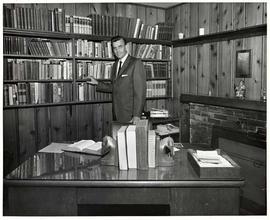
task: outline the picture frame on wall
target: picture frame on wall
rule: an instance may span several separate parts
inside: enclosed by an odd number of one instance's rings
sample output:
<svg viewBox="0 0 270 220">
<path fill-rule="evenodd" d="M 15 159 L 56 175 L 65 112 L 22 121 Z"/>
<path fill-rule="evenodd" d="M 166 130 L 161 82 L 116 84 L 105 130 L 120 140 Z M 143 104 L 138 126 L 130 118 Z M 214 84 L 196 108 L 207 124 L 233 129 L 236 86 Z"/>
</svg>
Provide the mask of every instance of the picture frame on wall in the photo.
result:
<svg viewBox="0 0 270 220">
<path fill-rule="evenodd" d="M 236 78 L 251 78 L 251 51 L 250 49 L 248 50 L 242 50 L 236 51 Z"/>
</svg>

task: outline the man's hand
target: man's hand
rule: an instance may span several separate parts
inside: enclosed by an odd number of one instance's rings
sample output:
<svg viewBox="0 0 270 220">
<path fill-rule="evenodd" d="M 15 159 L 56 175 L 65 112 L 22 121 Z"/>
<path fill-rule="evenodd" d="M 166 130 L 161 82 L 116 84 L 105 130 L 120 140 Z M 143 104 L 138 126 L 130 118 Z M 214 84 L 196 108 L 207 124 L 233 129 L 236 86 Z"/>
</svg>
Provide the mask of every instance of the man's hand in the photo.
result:
<svg viewBox="0 0 270 220">
<path fill-rule="evenodd" d="M 91 84 L 92 85 L 98 85 L 98 81 L 93 77 L 91 75 L 87 81 L 87 83 Z"/>
<path fill-rule="evenodd" d="M 140 119 L 139 117 L 135 116 L 131 119 L 131 121 L 130 122 L 136 125 Z"/>
</svg>

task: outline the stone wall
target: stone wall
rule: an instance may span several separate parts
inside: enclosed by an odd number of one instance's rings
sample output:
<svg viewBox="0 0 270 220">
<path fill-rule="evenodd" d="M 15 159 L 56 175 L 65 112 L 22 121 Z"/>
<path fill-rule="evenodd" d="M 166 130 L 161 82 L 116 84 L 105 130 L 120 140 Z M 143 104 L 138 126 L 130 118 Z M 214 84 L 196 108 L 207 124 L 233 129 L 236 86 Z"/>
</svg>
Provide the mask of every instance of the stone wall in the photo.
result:
<svg viewBox="0 0 270 220">
<path fill-rule="evenodd" d="M 249 110 L 245 110 L 214 106 L 190 103 L 190 143 L 205 143 L 210 144 L 212 136 L 212 126 L 215 125 L 241 130 L 246 132 L 248 131 L 257 132 L 258 128 L 266 128 L 266 112 L 253 111 Z"/>
</svg>

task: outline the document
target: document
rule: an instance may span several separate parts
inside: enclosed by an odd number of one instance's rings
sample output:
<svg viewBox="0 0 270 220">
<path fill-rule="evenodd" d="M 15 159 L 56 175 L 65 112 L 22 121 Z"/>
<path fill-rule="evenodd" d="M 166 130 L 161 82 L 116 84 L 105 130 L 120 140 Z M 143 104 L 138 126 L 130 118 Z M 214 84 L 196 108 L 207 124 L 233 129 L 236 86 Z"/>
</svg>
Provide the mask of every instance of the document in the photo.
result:
<svg viewBox="0 0 270 220">
<path fill-rule="evenodd" d="M 197 151 L 193 153 L 193 155 L 200 167 L 233 167 L 233 165 L 223 157 L 221 155 L 220 156 L 216 150 L 210 151 L 205 151 L 197 150 Z"/>
</svg>

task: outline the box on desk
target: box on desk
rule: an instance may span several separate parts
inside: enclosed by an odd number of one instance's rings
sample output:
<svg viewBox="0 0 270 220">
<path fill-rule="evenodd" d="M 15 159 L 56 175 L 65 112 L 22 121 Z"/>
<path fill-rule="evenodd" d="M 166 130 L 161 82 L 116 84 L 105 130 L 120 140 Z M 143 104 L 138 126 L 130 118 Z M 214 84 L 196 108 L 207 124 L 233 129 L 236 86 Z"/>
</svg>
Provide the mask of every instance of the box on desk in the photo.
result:
<svg viewBox="0 0 270 220">
<path fill-rule="evenodd" d="M 240 172 L 240 166 L 236 163 L 223 151 L 219 149 L 217 149 L 217 153 L 224 159 L 227 161 L 227 165 L 220 164 L 208 163 L 210 164 L 204 163 L 202 163 L 197 159 L 196 154 L 196 150 L 192 149 L 188 149 L 187 156 L 189 161 L 193 168 L 200 178 L 210 178 L 208 179 L 217 178 L 237 178 L 241 177 Z"/>
</svg>

